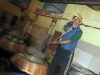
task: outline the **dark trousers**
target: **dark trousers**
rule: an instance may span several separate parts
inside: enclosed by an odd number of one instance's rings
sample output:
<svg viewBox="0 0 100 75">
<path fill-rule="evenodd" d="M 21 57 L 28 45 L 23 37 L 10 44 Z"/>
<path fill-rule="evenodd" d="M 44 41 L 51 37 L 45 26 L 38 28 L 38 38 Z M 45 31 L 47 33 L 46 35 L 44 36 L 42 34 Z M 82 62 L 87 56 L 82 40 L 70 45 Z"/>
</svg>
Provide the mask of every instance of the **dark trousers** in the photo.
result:
<svg viewBox="0 0 100 75">
<path fill-rule="evenodd" d="M 63 48 L 59 45 L 57 48 L 56 53 L 54 56 L 54 57 L 51 64 L 49 66 L 48 75 L 53 75 L 54 72 L 57 66 L 61 63 L 61 68 L 59 74 L 60 75 L 67 75 L 69 69 L 72 59 L 73 55 L 73 51 L 70 51 L 62 49 Z"/>
</svg>

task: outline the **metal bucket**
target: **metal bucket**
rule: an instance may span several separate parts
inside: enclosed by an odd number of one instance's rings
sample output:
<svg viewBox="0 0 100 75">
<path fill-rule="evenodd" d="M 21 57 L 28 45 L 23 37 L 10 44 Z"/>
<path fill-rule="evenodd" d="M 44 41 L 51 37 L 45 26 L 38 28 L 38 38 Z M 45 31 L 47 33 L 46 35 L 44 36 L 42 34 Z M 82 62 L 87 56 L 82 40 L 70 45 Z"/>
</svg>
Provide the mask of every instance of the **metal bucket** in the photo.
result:
<svg viewBox="0 0 100 75">
<path fill-rule="evenodd" d="M 31 75 L 47 75 L 48 65 L 46 61 L 44 59 L 38 58 L 30 54 L 25 51 L 20 53 L 15 53 L 10 59 L 11 63 L 13 63 L 16 67 L 22 71 L 27 73 Z"/>
</svg>

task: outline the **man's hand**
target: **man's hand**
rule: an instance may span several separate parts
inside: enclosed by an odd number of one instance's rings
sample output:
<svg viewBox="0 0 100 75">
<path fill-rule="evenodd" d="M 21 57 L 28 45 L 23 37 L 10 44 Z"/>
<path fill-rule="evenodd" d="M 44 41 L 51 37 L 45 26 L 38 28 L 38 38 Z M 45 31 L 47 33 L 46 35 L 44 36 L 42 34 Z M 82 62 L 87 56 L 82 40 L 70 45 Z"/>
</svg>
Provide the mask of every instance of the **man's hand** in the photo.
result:
<svg viewBox="0 0 100 75">
<path fill-rule="evenodd" d="M 50 43 L 52 44 L 60 44 L 60 41 L 59 40 L 55 40 Z"/>
</svg>

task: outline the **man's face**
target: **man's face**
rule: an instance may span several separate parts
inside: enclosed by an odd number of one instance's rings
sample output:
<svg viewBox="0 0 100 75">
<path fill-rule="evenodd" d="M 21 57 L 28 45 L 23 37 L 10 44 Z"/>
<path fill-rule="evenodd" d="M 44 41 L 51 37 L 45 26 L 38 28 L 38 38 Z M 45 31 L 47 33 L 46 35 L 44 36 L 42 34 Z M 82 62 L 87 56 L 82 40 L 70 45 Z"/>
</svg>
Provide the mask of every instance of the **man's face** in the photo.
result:
<svg viewBox="0 0 100 75">
<path fill-rule="evenodd" d="M 79 24 L 80 21 L 78 17 L 73 17 L 72 21 L 73 23 L 72 27 L 75 28 L 77 28 Z"/>
</svg>

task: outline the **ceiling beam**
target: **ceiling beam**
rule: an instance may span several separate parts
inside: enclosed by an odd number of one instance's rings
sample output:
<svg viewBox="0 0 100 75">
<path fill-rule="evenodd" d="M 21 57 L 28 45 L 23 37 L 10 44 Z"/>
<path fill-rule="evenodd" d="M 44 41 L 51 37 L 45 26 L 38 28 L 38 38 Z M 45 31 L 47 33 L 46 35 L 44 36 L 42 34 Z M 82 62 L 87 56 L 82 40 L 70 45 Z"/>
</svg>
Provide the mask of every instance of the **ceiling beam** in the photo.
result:
<svg viewBox="0 0 100 75">
<path fill-rule="evenodd" d="M 54 3 L 58 3 L 69 4 L 67 3 L 72 4 L 86 4 L 84 5 L 88 4 L 99 5 L 100 4 L 100 0 L 38 0 L 42 2 Z"/>
</svg>

